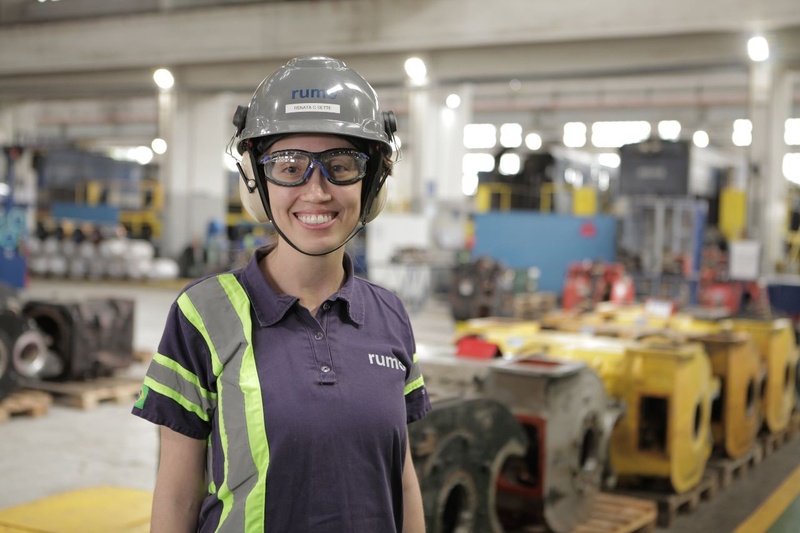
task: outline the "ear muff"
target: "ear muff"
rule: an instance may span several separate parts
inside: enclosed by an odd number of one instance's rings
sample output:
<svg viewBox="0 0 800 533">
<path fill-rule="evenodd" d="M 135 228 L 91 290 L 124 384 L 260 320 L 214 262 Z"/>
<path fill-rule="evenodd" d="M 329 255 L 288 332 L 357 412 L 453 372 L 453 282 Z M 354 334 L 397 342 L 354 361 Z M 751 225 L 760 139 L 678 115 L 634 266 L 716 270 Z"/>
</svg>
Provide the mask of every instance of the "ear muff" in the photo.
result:
<svg viewBox="0 0 800 533">
<path fill-rule="evenodd" d="M 364 219 L 364 223 L 368 223 L 374 220 L 378 216 L 385 206 L 387 198 L 387 187 L 385 182 L 373 200 L 368 213 Z"/>
<path fill-rule="evenodd" d="M 260 198 L 258 191 L 255 187 L 255 173 L 252 166 L 251 155 L 245 151 L 239 166 L 242 177 L 239 181 L 239 192 L 242 205 L 245 211 L 256 221 L 260 223 L 265 223 L 270 221 L 265 210 Z M 248 182 L 253 184 L 252 190 L 248 186 Z"/>
</svg>

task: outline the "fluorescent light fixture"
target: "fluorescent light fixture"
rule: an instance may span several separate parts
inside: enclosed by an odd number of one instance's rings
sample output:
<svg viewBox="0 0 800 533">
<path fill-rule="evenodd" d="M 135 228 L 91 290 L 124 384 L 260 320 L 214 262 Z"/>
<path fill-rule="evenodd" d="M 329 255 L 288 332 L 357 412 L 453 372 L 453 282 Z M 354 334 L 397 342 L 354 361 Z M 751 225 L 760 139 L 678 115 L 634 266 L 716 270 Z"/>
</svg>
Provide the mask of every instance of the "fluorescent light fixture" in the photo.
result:
<svg viewBox="0 0 800 533">
<path fill-rule="evenodd" d="M 707 147 L 709 144 L 709 137 L 707 132 L 703 130 L 697 130 L 693 135 L 692 139 L 694 144 L 698 147 L 703 148 Z"/>
<path fill-rule="evenodd" d="M 504 175 L 515 175 L 520 172 L 521 162 L 519 155 L 515 153 L 505 153 L 500 157 L 499 166 L 499 172 Z"/>
<path fill-rule="evenodd" d="M 651 126 L 649 122 L 645 121 L 600 121 L 592 124 L 592 144 L 597 147 L 604 148 L 617 148 L 627 144 L 637 143 L 648 138 L 651 131 Z"/>
<path fill-rule="evenodd" d="M 736 119 L 733 124 L 732 142 L 735 146 L 744 147 L 752 145 L 752 122 L 748 119 Z"/>
<path fill-rule="evenodd" d="M 529 133 L 525 138 L 525 143 L 527 147 L 531 150 L 539 150 L 542 146 L 542 139 L 540 135 L 536 133 Z"/>
<path fill-rule="evenodd" d="M 160 155 L 164 154 L 167 150 L 167 144 L 165 140 L 160 138 L 155 138 L 151 143 L 151 148 L 154 153 Z"/>
<path fill-rule="evenodd" d="M 423 60 L 418 57 L 410 57 L 405 62 L 404 67 L 407 75 L 414 84 L 423 84 L 425 81 L 427 73 L 427 69 Z"/>
<path fill-rule="evenodd" d="M 790 118 L 785 121 L 785 125 L 784 140 L 787 145 L 800 145 L 800 118 Z"/>
<path fill-rule="evenodd" d="M 493 148 L 496 144 L 497 128 L 492 124 L 468 124 L 464 126 L 463 139 L 464 146 L 469 149 L 480 149 Z"/>
<path fill-rule="evenodd" d="M 663 120 L 658 122 L 657 129 L 659 137 L 664 140 L 675 141 L 679 139 L 681 130 L 681 123 L 676 120 Z"/>
<path fill-rule="evenodd" d="M 800 153 L 788 153 L 784 155 L 782 166 L 784 177 L 788 180 L 796 184 L 800 185 Z"/>
<path fill-rule="evenodd" d="M 457 94 L 453 93 L 453 94 L 448 95 L 445 102 L 448 108 L 452 109 L 456 109 L 460 106 L 461 102 L 461 97 Z"/>
<path fill-rule="evenodd" d="M 564 125 L 563 132 L 563 144 L 568 147 L 575 148 L 580 148 L 586 145 L 586 138 L 587 128 L 585 124 L 580 122 L 569 122 Z"/>
<path fill-rule="evenodd" d="M 751 60 L 755 62 L 761 62 L 767 60 L 769 57 L 769 42 L 762 36 L 754 36 L 749 39 L 747 46 L 748 54 Z"/>
<path fill-rule="evenodd" d="M 153 79 L 158 87 L 165 90 L 172 88 L 174 85 L 175 80 L 172 74 L 169 70 L 164 68 L 160 68 L 155 71 L 153 75 Z"/>
<path fill-rule="evenodd" d="M 608 153 L 602 153 L 598 155 L 598 162 L 603 166 L 611 168 L 619 168 L 621 160 L 619 155 L 616 153 L 610 152 Z"/>
<path fill-rule="evenodd" d="M 522 125 L 515 123 L 507 123 L 500 126 L 500 145 L 507 148 L 513 148 L 521 146 L 522 142 Z"/>
</svg>

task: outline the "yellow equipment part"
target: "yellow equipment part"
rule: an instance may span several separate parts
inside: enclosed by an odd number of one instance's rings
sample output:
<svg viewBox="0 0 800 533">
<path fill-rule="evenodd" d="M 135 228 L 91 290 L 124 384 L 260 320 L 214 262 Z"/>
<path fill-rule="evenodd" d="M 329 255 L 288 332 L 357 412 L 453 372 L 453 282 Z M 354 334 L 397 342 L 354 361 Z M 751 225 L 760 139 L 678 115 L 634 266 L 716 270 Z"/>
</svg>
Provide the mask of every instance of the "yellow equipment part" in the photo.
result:
<svg viewBox="0 0 800 533">
<path fill-rule="evenodd" d="M 710 358 L 713 372 L 721 381 L 721 392 L 712 409 L 711 428 L 715 444 L 724 451 L 727 456 L 734 458 L 744 455 L 753 445 L 762 422 L 760 390 L 765 370 L 759 355 L 750 335 L 740 332 L 724 331 L 724 332 L 701 335 L 694 338 L 703 344 Z"/>
<path fill-rule="evenodd" d="M 625 402 L 626 412 L 612 433 L 609 456 L 614 470 L 621 477 L 658 478 L 667 480 L 678 494 L 689 490 L 701 481 L 712 447 L 710 421 L 712 402 L 719 392 L 719 379 L 712 376 L 710 360 L 700 343 L 636 342 L 576 335 L 543 332 L 530 340 L 521 353 L 544 351 L 549 358 L 584 361 L 600 374 L 610 395 Z"/>
<path fill-rule="evenodd" d="M 572 214 L 576 216 L 593 216 L 597 214 L 597 194 L 595 190 L 589 187 L 577 187 L 572 190 Z"/>
<path fill-rule="evenodd" d="M 731 319 L 728 326 L 735 331 L 747 332 L 751 335 L 766 366 L 766 378 L 761 390 L 762 400 L 762 412 L 764 423 L 769 431 L 773 433 L 781 431 L 787 427 L 796 403 L 796 376 L 798 355 L 792 323 L 786 319 L 767 321 L 744 319 Z"/>
</svg>

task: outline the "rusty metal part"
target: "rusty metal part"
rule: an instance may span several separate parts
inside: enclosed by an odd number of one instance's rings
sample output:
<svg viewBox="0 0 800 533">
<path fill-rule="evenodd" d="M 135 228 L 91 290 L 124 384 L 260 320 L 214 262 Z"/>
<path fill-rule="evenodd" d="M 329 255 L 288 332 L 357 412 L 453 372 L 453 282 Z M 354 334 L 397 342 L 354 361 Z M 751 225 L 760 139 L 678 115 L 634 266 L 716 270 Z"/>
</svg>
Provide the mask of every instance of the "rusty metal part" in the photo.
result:
<svg viewBox="0 0 800 533">
<path fill-rule="evenodd" d="M 419 359 L 430 390 L 460 395 L 478 395 L 499 402 L 514 413 L 519 425 L 525 430 L 529 442 L 524 456 L 511 458 L 505 463 L 498 483 L 500 494 L 498 501 L 503 523 L 511 527 L 533 521 L 544 521 L 553 532 L 568 532 L 588 515 L 596 492 L 601 487 L 607 464 L 607 446 L 614 425 L 621 412 L 620 406 L 609 398 L 599 377 L 583 363 L 567 363 L 531 358 L 518 361 L 466 359 L 458 358 L 452 353 L 433 355 L 422 352 Z"/>
<path fill-rule="evenodd" d="M 496 481 L 503 465 L 509 458 L 523 455 L 527 445 L 526 436 L 510 411 L 500 404 L 485 398 L 464 398 L 457 396 L 439 396 L 435 392 L 431 396 L 433 409 L 426 418 L 409 426 L 409 440 L 423 499 L 426 527 L 428 533 L 449 533 L 461 531 L 495 533 L 502 533 L 503 529 L 496 512 Z"/>
</svg>

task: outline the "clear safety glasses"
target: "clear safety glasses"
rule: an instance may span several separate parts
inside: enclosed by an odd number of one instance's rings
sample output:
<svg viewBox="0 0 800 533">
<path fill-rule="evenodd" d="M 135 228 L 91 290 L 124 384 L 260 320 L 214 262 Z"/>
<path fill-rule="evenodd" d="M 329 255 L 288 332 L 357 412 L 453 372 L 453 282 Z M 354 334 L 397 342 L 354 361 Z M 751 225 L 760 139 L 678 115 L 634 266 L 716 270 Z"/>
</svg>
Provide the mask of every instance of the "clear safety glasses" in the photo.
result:
<svg viewBox="0 0 800 533">
<path fill-rule="evenodd" d="M 334 149 L 316 153 L 299 150 L 284 150 L 263 156 L 258 161 L 263 167 L 267 180 L 277 185 L 289 187 L 299 186 L 307 182 L 313 172 L 314 166 L 318 167 L 325 178 L 331 183 L 337 185 L 347 185 L 355 183 L 362 179 L 366 174 L 368 155 L 351 149 Z"/>
</svg>

